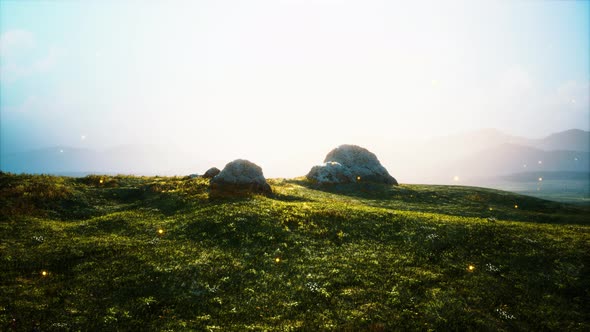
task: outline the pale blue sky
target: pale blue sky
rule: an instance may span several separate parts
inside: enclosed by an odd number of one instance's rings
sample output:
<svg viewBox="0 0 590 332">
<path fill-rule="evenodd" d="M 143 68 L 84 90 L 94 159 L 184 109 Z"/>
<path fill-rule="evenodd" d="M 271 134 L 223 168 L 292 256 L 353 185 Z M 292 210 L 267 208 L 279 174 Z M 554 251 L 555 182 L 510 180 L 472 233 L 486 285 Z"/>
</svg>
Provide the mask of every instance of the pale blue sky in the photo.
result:
<svg viewBox="0 0 590 332">
<path fill-rule="evenodd" d="M 325 1 L 26 1 L 0 0 L 1 61 L 0 66 L 1 153 L 53 146 L 102 148 L 123 144 L 151 143 L 167 144 L 189 150 L 196 149 L 213 159 L 229 160 L 245 156 L 270 165 L 282 158 L 302 159 L 308 154 L 324 153 L 338 144 L 353 143 L 384 150 L 388 142 L 410 142 L 414 139 L 491 127 L 513 134 L 537 137 L 572 128 L 589 129 L 589 15 L 589 1 L 523 1 L 495 2 Z"/>
</svg>

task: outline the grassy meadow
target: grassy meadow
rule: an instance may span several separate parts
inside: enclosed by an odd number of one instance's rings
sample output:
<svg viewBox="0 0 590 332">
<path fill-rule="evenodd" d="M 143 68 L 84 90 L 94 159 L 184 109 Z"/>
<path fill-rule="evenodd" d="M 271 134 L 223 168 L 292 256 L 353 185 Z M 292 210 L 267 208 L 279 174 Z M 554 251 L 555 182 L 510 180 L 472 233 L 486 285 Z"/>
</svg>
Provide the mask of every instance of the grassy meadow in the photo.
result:
<svg viewBox="0 0 590 332">
<path fill-rule="evenodd" d="M 0 330 L 39 331 L 325 331 L 466 330 L 489 331 L 527 330 L 590 331 L 590 207 L 563 204 L 491 189 L 454 186 L 404 185 L 396 187 L 365 183 L 320 187 L 303 179 L 269 179 L 274 195 L 209 199 L 207 179 L 182 177 L 91 176 L 76 178 L 35 175 L 0 174 Z"/>
</svg>

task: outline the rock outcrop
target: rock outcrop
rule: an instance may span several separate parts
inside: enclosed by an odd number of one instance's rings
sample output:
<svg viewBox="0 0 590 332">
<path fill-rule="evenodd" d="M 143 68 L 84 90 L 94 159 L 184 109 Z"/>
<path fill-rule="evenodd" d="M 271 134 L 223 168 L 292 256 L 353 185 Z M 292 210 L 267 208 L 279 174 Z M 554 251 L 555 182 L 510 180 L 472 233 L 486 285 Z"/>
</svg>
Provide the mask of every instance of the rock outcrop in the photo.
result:
<svg viewBox="0 0 590 332">
<path fill-rule="evenodd" d="M 210 179 L 216 176 L 221 172 L 218 168 L 214 167 L 210 168 L 201 176 L 204 178 L 208 178 Z"/>
<path fill-rule="evenodd" d="M 339 183 L 345 183 L 354 182 L 355 178 L 348 168 L 337 162 L 328 162 L 323 165 L 318 166 L 314 166 L 307 175 L 307 178 L 312 179 L 320 183 L 332 184 Z"/>
<path fill-rule="evenodd" d="M 271 194 L 272 190 L 263 175 L 262 169 L 257 165 L 247 160 L 239 159 L 228 163 L 220 173 L 211 179 L 210 184 L 210 192 L 213 196 L 224 195 L 241 195 L 250 193 Z"/>
<path fill-rule="evenodd" d="M 320 166 L 314 166 L 307 175 L 307 178 L 322 184 L 330 184 L 360 182 L 365 182 L 382 183 L 392 185 L 398 185 L 397 181 L 388 172 L 381 164 L 375 155 L 366 149 L 355 145 L 342 145 L 328 153 L 324 161 L 325 164 Z"/>
</svg>

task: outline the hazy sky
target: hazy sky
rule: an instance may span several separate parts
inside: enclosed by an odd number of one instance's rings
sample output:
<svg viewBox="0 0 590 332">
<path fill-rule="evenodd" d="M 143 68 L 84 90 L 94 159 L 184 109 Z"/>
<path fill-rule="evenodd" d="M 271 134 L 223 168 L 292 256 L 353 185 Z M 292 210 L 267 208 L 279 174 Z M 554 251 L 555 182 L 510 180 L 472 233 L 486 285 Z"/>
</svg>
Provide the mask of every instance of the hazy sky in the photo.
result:
<svg viewBox="0 0 590 332">
<path fill-rule="evenodd" d="M 389 141 L 411 145 L 415 139 L 491 127 L 513 134 L 536 137 L 571 128 L 590 129 L 589 1 L 471 1 L 467 2 L 361 1 L 91 1 L 85 0 L 19 1 L 0 0 L 0 61 L 1 153 L 53 146 L 104 148 L 121 144 L 156 143 L 177 147 L 212 160 L 250 159 L 266 166 L 304 158 L 320 161 L 332 147 L 346 143 L 360 144 L 378 151 Z"/>
</svg>

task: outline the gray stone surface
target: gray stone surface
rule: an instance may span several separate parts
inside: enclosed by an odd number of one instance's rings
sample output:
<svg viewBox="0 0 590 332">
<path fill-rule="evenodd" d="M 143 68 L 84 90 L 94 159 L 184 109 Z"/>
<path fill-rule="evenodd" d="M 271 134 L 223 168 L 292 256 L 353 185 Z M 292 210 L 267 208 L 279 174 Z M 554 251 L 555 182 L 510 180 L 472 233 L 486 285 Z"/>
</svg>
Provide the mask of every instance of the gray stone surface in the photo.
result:
<svg viewBox="0 0 590 332">
<path fill-rule="evenodd" d="M 210 191 L 212 195 L 223 194 L 237 194 L 254 193 L 271 194 L 272 190 L 263 175 L 262 169 L 257 165 L 247 160 L 239 159 L 228 163 L 220 173 L 211 179 L 210 184 Z"/>
<path fill-rule="evenodd" d="M 210 179 L 214 177 L 220 173 L 221 172 L 218 168 L 214 167 L 210 168 L 204 173 L 202 177 L 204 178 L 208 178 Z"/>
<path fill-rule="evenodd" d="M 307 178 L 322 183 L 330 184 L 339 183 L 364 182 L 370 182 L 397 185 L 397 181 L 388 172 L 381 164 L 375 155 L 366 149 L 355 145 L 342 145 L 329 152 L 324 161 L 325 164 L 320 166 L 314 166 L 307 175 Z"/>
<path fill-rule="evenodd" d="M 307 177 L 319 182 L 320 183 L 332 184 L 339 183 L 348 183 L 354 181 L 354 177 L 348 168 L 337 162 L 328 162 L 323 165 L 318 166 L 314 166 L 307 175 Z"/>
</svg>

